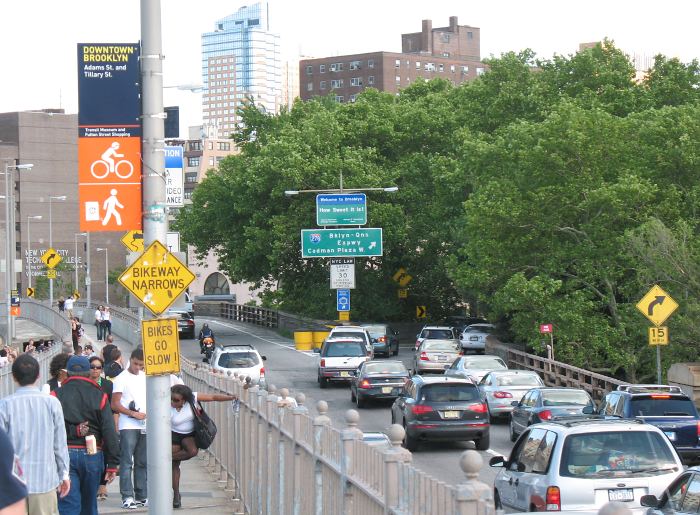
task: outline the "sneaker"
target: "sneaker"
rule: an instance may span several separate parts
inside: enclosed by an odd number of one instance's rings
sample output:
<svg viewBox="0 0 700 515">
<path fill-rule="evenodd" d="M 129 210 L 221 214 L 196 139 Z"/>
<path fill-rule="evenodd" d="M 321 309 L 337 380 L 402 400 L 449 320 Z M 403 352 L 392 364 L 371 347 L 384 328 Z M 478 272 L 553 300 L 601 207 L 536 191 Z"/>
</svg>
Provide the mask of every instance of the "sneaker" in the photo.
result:
<svg viewBox="0 0 700 515">
<path fill-rule="evenodd" d="M 147 499 L 137 500 L 136 503 L 139 508 L 140 507 L 148 507 L 148 499 L 146 498 Z"/>
<path fill-rule="evenodd" d="M 136 509 L 139 505 L 135 502 L 133 498 L 129 497 L 125 499 L 124 499 L 122 503 L 122 508 L 127 509 Z"/>
</svg>

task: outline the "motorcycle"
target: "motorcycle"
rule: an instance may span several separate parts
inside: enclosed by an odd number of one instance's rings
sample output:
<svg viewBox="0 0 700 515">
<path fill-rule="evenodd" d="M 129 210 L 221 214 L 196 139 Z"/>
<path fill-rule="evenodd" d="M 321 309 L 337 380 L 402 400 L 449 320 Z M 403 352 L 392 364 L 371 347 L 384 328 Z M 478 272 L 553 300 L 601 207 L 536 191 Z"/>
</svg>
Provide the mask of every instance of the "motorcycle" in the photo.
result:
<svg viewBox="0 0 700 515">
<path fill-rule="evenodd" d="M 207 336 L 203 337 L 200 343 L 201 347 L 201 353 L 204 354 L 203 363 L 210 363 L 211 358 L 215 347 L 215 342 L 213 336 Z"/>
</svg>

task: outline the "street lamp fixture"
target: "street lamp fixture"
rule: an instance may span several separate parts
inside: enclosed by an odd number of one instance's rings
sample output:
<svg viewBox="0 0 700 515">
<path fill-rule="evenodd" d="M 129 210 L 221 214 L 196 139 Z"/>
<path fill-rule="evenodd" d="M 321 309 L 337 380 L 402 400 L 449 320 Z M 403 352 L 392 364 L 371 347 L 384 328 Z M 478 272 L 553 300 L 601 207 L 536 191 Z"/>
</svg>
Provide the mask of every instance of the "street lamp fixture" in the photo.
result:
<svg viewBox="0 0 700 515">
<path fill-rule="evenodd" d="M 68 198 L 65 194 L 60 196 L 49 196 L 49 247 L 53 250 L 52 227 L 52 200 L 60 201 L 64 201 Z M 49 306 L 53 307 L 53 279 L 49 278 Z"/>
<path fill-rule="evenodd" d="M 32 276 L 33 258 L 31 248 L 31 238 L 30 231 L 31 223 L 30 225 L 31 220 L 41 220 L 43 216 L 39 215 L 31 215 L 27 217 L 27 250 L 29 258 L 28 271 L 28 285 L 30 289 L 32 286 Z"/>
<path fill-rule="evenodd" d="M 299 195 L 301 193 L 353 193 L 371 191 L 381 191 L 391 193 L 395 192 L 400 189 L 396 186 L 390 187 L 358 188 L 327 189 L 294 190 L 287 190 L 283 193 L 288 197 Z"/>
<path fill-rule="evenodd" d="M 14 263 L 16 255 L 15 234 L 15 223 L 14 186 L 14 170 L 30 170 L 35 165 L 31 164 L 11 164 L 7 160 L 4 167 L 5 181 L 5 196 L 6 248 L 5 295 L 6 303 L 7 331 L 5 337 L 5 344 L 10 345 L 15 334 L 14 325 L 14 320 L 11 314 L 11 299 L 13 283 L 16 285 L 16 280 L 14 268 Z"/>
<path fill-rule="evenodd" d="M 109 303 L 109 292 L 108 273 L 109 269 L 108 268 L 108 248 L 101 248 L 100 247 L 96 248 L 96 252 L 105 252 L 105 291 L 106 291 L 105 295 L 105 299 L 107 306 Z"/>
<path fill-rule="evenodd" d="M 74 257 L 74 269 L 75 273 L 74 288 L 73 292 L 79 292 L 78 285 L 78 264 L 77 260 L 78 254 L 78 236 L 87 236 L 87 232 L 81 232 L 79 233 L 74 233 L 75 252 Z"/>
</svg>

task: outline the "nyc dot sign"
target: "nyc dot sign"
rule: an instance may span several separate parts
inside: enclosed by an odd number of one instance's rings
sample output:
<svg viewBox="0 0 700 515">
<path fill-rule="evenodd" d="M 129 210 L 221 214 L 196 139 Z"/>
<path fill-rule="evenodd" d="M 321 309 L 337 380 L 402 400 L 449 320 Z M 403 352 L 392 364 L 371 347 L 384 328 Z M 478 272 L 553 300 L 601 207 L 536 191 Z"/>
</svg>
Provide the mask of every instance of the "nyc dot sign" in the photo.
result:
<svg viewBox="0 0 700 515">
<path fill-rule="evenodd" d="M 180 296 L 194 279 L 195 275 L 173 254 L 169 252 L 161 242 L 156 239 L 134 262 L 119 278 L 119 282 L 135 296 L 155 315 L 160 315 Z"/>
<path fill-rule="evenodd" d="M 175 374 L 180 373 L 180 358 L 177 319 L 173 318 L 143 320 L 141 324 L 143 349 L 144 355 L 145 374 L 149 376 Z"/>
</svg>

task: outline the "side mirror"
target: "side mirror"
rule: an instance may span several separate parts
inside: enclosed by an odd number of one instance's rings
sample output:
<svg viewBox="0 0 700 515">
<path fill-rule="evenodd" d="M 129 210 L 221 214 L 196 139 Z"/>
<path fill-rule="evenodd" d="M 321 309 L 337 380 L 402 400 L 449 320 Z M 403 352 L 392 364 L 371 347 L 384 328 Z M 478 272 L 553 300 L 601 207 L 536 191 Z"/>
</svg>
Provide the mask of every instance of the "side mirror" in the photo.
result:
<svg viewBox="0 0 700 515">
<path fill-rule="evenodd" d="M 645 507 L 654 508 L 659 508 L 659 499 L 655 495 L 649 494 L 647 495 L 643 495 L 640 499 L 640 505 Z"/>
<path fill-rule="evenodd" d="M 504 467 L 505 463 L 505 458 L 502 456 L 493 456 L 489 461 L 489 465 L 492 467 Z"/>
<path fill-rule="evenodd" d="M 266 355 L 262 355 L 261 357 L 263 361 L 266 361 L 267 359 Z"/>
<path fill-rule="evenodd" d="M 321 349 L 319 348 L 315 348 L 314 347 L 313 352 L 316 353 L 320 354 Z"/>
<path fill-rule="evenodd" d="M 451 367 L 450 366 L 449 364 L 445 364 L 444 367 L 445 370 L 447 370 Z"/>
<path fill-rule="evenodd" d="M 376 338 L 371 338 L 371 343 L 373 344 L 378 343 L 378 339 Z"/>
<path fill-rule="evenodd" d="M 594 414 L 595 411 L 593 406 L 591 405 L 587 405 L 582 409 L 582 413 L 587 415 L 591 415 Z"/>
<path fill-rule="evenodd" d="M 511 401 L 511 406 L 515 407 L 519 406 L 519 401 Z"/>
</svg>

